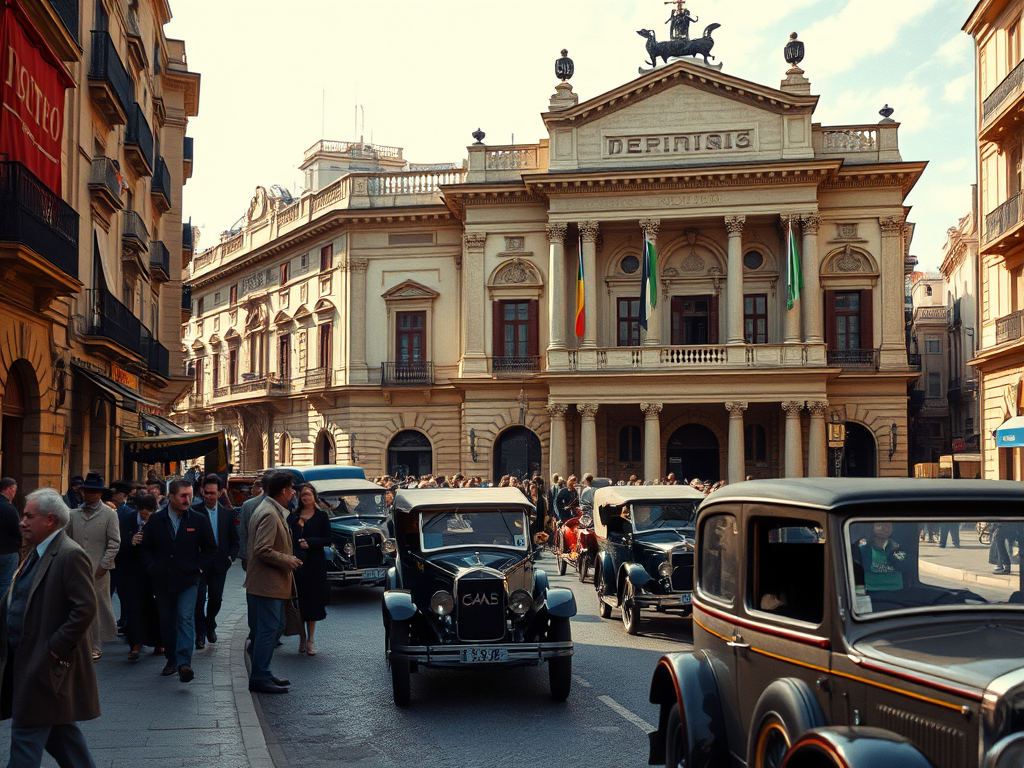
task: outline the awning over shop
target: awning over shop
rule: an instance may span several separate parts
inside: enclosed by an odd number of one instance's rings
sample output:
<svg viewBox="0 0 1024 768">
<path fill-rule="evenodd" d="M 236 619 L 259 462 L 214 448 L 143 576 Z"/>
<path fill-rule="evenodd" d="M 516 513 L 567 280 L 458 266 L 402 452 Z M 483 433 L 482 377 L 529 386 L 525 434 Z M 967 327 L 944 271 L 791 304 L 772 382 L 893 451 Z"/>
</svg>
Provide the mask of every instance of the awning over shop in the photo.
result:
<svg viewBox="0 0 1024 768">
<path fill-rule="evenodd" d="M 151 409 L 163 410 L 162 404 L 143 397 L 137 392 L 101 374 L 91 371 L 76 364 L 72 363 L 74 373 L 82 376 L 115 398 L 117 405 L 125 410 L 135 412 L 139 411 L 139 404 Z"/>
<path fill-rule="evenodd" d="M 144 427 L 147 425 L 162 435 L 166 435 L 185 434 L 185 430 L 172 422 L 159 416 L 148 414 L 142 414 L 142 419 Z"/>
<path fill-rule="evenodd" d="M 995 430 L 996 442 L 996 448 L 1024 448 L 1024 416 L 1016 416 L 1010 418 Z"/>
<path fill-rule="evenodd" d="M 206 457 L 206 472 L 227 472 L 227 456 L 225 432 L 223 430 L 210 433 L 186 433 L 153 437 L 127 439 L 123 441 L 126 461 L 150 464 L 176 462 L 202 457 Z"/>
</svg>

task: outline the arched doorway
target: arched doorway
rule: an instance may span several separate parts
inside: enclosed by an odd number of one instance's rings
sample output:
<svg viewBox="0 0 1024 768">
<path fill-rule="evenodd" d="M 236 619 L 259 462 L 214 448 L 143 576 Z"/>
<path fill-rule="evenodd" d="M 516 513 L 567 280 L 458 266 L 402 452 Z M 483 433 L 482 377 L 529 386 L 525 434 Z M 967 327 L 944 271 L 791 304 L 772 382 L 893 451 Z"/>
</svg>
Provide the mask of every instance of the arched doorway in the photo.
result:
<svg viewBox="0 0 1024 768">
<path fill-rule="evenodd" d="M 23 506 L 24 471 L 25 467 L 23 462 L 25 423 L 28 411 L 28 398 L 26 392 L 26 384 L 20 370 L 23 361 L 18 361 L 9 372 L 2 403 L 2 418 L 0 444 L 2 455 L 2 465 L 0 475 L 14 478 L 18 483 L 19 488 L 16 501 L 20 502 L 19 507 Z"/>
<path fill-rule="evenodd" d="M 429 440 L 423 433 L 413 430 L 405 430 L 397 433 L 392 439 L 388 447 L 388 460 L 387 473 L 394 477 L 403 478 L 410 476 L 420 476 L 432 474 L 432 450 Z"/>
<path fill-rule="evenodd" d="M 265 468 L 266 464 L 263 459 L 263 442 L 261 434 L 256 429 L 248 429 L 244 437 L 243 448 L 241 459 L 242 471 L 251 473 Z"/>
<path fill-rule="evenodd" d="M 318 465 L 333 465 L 335 462 L 335 448 L 333 438 L 327 430 L 321 430 L 317 437 L 314 450 L 314 463 Z"/>
<path fill-rule="evenodd" d="M 289 466 L 292 462 L 292 440 L 289 433 L 281 433 L 279 440 L 278 464 L 284 466 Z"/>
<path fill-rule="evenodd" d="M 877 447 L 875 438 L 872 432 L 862 425 L 852 422 L 846 422 L 846 439 L 842 463 L 842 477 L 877 477 Z"/>
<path fill-rule="evenodd" d="M 679 481 L 697 478 L 704 480 L 720 480 L 720 464 L 718 439 L 710 429 L 702 425 L 692 423 L 683 426 L 676 430 L 669 439 L 666 450 L 667 473 L 674 473 Z"/>
<path fill-rule="evenodd" d="M 494 467 L 492 480 L 496 481 L 504 475 L 511 475 L 521 478 L 531 477 L 535 471 L 541 472 L 541 446 L 539 438 L 532 430 L 522 426 L 516 426 L 502 432 L 495 442 L 493 451 Z"/>
</svg>

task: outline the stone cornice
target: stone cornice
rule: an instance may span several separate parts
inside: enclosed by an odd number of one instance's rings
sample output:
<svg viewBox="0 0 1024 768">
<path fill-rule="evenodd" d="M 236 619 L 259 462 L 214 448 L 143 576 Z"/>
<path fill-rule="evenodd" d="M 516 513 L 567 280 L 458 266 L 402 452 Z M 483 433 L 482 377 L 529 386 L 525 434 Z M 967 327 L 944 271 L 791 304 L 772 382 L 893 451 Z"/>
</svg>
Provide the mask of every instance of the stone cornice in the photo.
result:
<svg viewBox="0 0 1024 768">
<path fill-rule="evenodd" d="M 913 189 L 927 165 L 927 162 L 907 162 L 905 163 L 892 163 L 864 166 L 843 166 L 837 175 L 828 180 L 820 186 L 825 190 L 900 186 L 904 197 Z"/>
</svg>

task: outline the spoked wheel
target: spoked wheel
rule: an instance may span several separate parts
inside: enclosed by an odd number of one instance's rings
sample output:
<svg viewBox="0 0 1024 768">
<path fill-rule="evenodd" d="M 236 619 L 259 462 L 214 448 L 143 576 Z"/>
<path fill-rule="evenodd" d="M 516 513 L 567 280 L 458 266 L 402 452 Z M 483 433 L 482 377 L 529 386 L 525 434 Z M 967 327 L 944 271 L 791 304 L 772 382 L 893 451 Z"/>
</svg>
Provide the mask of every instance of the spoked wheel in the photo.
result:
<svg viewBox="0 0 1024 768">
<path fill-rule="evenodd" d="M 599 604 L 599 614 L 602 619 L 607 619 L 611 617 L 612 609 L 610 605 L 603 598 L 605 591 L 603 585 L 602 570 L 599 563 L 595 562 L 594 580 L 596 592 Z"/>
<path fill-rule="evenodd" d="M 561 533 L 559 533 L 556 543 L 557 571 L 558 575 L 562 576 L 566 574 L 567 566 L 564 556 L 564 539 Z"/>
<path fill-rule="evenodd" d="M 411 698 L 410 661 L 406 658 L 396 659 L 392 650 L 397 646 L 408 646 L 410 637 L 409 626 L 407 622 L 393 622 L 391 628 L 390 647 L 392 651 L 390 662 L 393 686 L 393 695 L 395 704 L 401 708 L 409 705 Z"/>
<path fill-rule="evenodd" d="M 632 635 L 638 635 L 640 620 L 640 608 L 637 602 L 636 597 L 635 586 L 627 579 L 624 586 L 624 593 L 621 606 L 622 620 L 627 634 Z"/>
<path fill-rule="evenodd" d="M 581 583 L 585 583 L 589 574 L 590 564 L 590 559 L 585 552 L 580 554 L 577 565 L 578 569 L 579 579 Z"/>
<path fill-rule="evenodd" d="M 783 723 L 776 716 L 769 716 L 762 723 L 757 739 L 754 758 L 750 768 L 781 768 L 790 744 L 789 736 Z"/>
<path fill-rule="evenodd" d="M 558 702 L 563 702 L 568 698 L 571 688 L 572 655 L 548 659 L 549 679 L 552 698 Z M 548 636 L 550 642 L 563 642 L 571 640 L 571 632 L 569 618 L 551 618 Z"/>
</svg>

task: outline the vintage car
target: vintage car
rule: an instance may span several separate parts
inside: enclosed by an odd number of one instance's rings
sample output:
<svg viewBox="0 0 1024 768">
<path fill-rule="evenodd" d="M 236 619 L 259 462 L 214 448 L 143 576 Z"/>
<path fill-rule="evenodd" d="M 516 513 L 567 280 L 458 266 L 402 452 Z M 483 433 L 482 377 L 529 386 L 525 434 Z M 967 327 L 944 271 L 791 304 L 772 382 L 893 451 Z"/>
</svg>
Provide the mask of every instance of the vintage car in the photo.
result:
<svg viewBox="0 0 1024 768">
<path fill-rule="evenodd" d="M 597 557 L 598 545 L 595 533 L 592 511 L 582 511 L 559 526 L 550 550 L 556 561 L 556 567 L 558 575 L 564 575 L 569 564 L 576 568 L 580 581 L 585 583 Z"/>
<path fill-rule="evenodd" d="M 394 543 L 387 528 L 388 516 L 383 487 L 366 480 L 325 478 L 309 481 L 317 491 L 322 505 L 328 512 L 331 528 L 331 544 L 327 549 L 327 581 L 329 586 L 385 586 L 388 571 L 393 565 Z"/>
<path fill-rule="evenodd" d="M 672 610 L 689 616 L 693 579 L 693 544 L 695 511 L 705 495 L 686 485 L 669 486 L 616 486 L 598 489 L 594 497 L 594 529 L 597 541 L 597 555 L 594 567 L 594 582 L 601 618 L 610 618 L 614 606 L 620 608 L 625 631 L 633 636 L 639 632 L 641 609 Z"/>
<path fill-rule="evenodd" d="M 535 549 L 529 535 L 529 514 L 534 508 L 519 490 L 510 488 L 486 489 L 431 489 L 398 491 L 394 504 L 397 557 L 383 601 L 386 655 L 390 665 L 395 703 L 401 707 L 410 703 L 410 673 L 422 666 L 463 668 L 484 665 L 528 666 L 547 661 L 552 698 L 563 702 L 570 693 L 573 646 L 569 619 L 577 613 L 573 592 L 563 588 L 549 588 L 546 574 L 535 566 Z"/>
<path fill-rule="evenodd" d="M 885 478 L 879 479 L 798 479 L 751 481 L 728 486 L 711 494 L 699 509 L 696 536 L 696 585 L 693 601 L 694 650 L 665 655 L 655 668 L 649 698 L 660 709 L 658 730 L 651 734 L 649 763 L 693 767 L 734 765 L 804 768 L 924 768 L 1018 768 L 1024 764 L 1024 603 L 1021 575 L 994 577 L 987 548 L 963 538 L 958 549 L 920 540 L 925 529 L 973 531 L 978 521 L 996 521 L 1018 534 L 1024 521 L 1024 486 L 1019 482 Z"/>
</svg>

